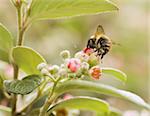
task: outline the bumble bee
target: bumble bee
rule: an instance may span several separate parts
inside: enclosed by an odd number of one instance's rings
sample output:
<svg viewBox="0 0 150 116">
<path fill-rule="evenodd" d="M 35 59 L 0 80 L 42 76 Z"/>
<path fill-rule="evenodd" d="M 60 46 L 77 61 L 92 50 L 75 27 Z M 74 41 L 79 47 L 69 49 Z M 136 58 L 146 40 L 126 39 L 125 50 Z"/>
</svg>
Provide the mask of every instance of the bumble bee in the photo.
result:
<svg viewBox="0 0 150 116">
<path fill-rule="evenodd" d="M 108 39 L 110 38 L 106 36 L 103 28 L 101 25 L 98 25 L 96 32 L 93 36 L 92 35 L 88 41 L 87 46 L 87 48 L 91 48 L 94 49 L 94 53 L 95 51 L 97 55 L 100 56 L 101 59 L 103 59 L 104 55 L 105 55 L 109 52 L 112 45 L 112 43 L 111 39 Z"/>
</svg>

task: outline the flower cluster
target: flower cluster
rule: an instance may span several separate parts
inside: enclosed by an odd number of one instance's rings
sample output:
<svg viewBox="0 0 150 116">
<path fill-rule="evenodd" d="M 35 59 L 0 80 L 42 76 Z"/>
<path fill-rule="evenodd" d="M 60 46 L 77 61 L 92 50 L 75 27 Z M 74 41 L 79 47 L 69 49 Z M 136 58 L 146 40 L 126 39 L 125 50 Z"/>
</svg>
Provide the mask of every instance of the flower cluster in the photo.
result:
<svg viewBox="0 0 150 116">
<path fill-rule="evenodd" d="M 100 61 L 99 57 L 96 56 L 94 51 L 93 50 L 89 48 L 85 48 L 84 50 L 78 52 L 73 56 L 75 57 L 71 57 L 69 51 L 65 50 L 60 53 L 60 55 L 62 58 L 64 63 L 59 66 L 58 65 L 54 65 L 48 66 L 47 64 L 43 63 L 39 64 L 37 68 L 43 75 L 48 76 L 52 78 L 58 78 L 62 77 L 72 78 L 78 78 L 91 77 L 91 78 L 96 80 L 100 79 L 102 71 L 99 65 L 100 65 Z"/>
</svg>

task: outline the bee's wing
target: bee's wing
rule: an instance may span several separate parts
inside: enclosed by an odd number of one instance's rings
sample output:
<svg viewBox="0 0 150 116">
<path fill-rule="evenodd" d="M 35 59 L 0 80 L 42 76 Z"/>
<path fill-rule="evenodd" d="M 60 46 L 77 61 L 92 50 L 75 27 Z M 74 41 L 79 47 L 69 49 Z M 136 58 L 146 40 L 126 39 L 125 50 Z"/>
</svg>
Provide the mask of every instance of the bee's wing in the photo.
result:
<svg viewBox="0 0 150 116">
<path fill-rule="evenodd" d="M 100 25 L 98 25 L 95 35 L 98 35 L 105 34 L 103 27 Z"/>
</svg>

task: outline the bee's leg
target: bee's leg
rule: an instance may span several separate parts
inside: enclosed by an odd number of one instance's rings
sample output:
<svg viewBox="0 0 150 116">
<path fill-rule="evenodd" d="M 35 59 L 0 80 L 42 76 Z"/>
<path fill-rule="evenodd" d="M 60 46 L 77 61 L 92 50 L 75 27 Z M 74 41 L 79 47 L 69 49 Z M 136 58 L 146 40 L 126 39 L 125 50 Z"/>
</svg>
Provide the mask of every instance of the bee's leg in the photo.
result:
<svg viewBox="0 0 150 116">
<path fill-rule="evenodd" d="M 99 56 L 103 55 L 102 54 L 100 51 L 96 54 Z"/>
<path fill-rule="evenodd" d="M 89 39 L 87 44 L 87 48 L 95 48 L 95 40 L 91 39 Z"/>
<path fill-rule="evenodd" d="M 105 54 L 102 54 L 101 58 L 102 60 Z"/>
<path fill-rule="evenodd" d="M 91 39 L 89 39 L 87 43 L 87 48 L 91 47 L 90 46 L 90 43 Z"/>
<path fill-rule="evenodd" d="M 101 58 L 102 60 L 105 54 L 106 55 L 109 50 L 108 49 L 104 49 L 104 53 L 103 51 Z"/>
<path fill-rule="evenodd" d="M 95 49 L 94 48 L 94 52 L 97 52 L 99 50 Z"/>
<path fill-rule="evenodd" d="M 100 47 L 100 49 L 98 49 L 97 56 L 101 59 L 102 53 L 103 55 L 103 51 Z M 102 60 L 101 61 L 101 63 L 103 63 Z"/>
<path fill-rule="evenodd" d="M 90 47 L 93 42 L 92 39 L 89 39 L 87 44 L 87 48 L 91 48 Z"/>
<path fill-rule="evenodd" d="M 98 50 L 97 48 L 97 56 L 101 56 L 102 55 L 102 51 L 100 47 Z"/>
</svg>

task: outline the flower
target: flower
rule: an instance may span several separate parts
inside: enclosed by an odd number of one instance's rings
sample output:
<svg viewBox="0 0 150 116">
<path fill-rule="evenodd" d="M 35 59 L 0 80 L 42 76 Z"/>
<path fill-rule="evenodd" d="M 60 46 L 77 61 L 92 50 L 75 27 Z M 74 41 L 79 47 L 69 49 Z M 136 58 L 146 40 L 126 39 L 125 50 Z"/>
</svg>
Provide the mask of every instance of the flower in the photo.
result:
<svg viewBox="0 0 150 116">
<path fill-rule="evenodd" d="M 43 62 L 44 63 L 40 63 L 37 67 L 38 70 L 40 71 L 47 66 L 47 64 Z"/>
<path fill-rule="evenodd" d="M 39 63 L 41 64 L 37 65 L 37 69 L 41 72 L 41 74 L 45 76 L 50 74 L 49 73 L 49 72 L 47 68 L 47 64 L 43 62 L 44 63 Z"/>
<path fill-rule="evenodd" d="M 98 55 L 97 55 L 95 51 L 94 53 L 94 49 L 90 48 L 84 48 L 83 50 L 84 54 L 88 55 L 89 57 L 87 62 L 89 63 L 90 67 L 95 66 L 100 64 L 100 59 Z"/>
<path fill-rule="evenodd" d="M 88 64 L 89 62 L 90 67 L 92 67 L 100 64 L 101 62 L 100 63 L 100 58 L 95 55 L 96 54 L 91 54 L 89 57 Z"/>
<path fill-rule="evenodd" d="M 41 74 L 45 76 L 49 75 L 49 71 L 45 68 L 44 67 L 41 71 Z"/>
<path fill-rule="evenodd" d="M 67 72 L 65 68 L 60 68 L 58 74 L 59 72 L 60 77 L 67 77 Z"/>
<path fill-rule="evenodd" d="M 82 51 L 80 51 L 81 52 L 77 52 L 75 55 L 75 58 L 77 58 L 81 60 L 83 62 L 87 62 L 89 60 L 89 56 Z"/>
<path fill-rule="evenodd" d="M 72 58 L 67 61 L 67 65 L 68 69 L 70 69 L 71 72 L 77 72 L 78 70 L 81 66 L 81 61 L 79 59 L 75 58 Z"/>
<path fill-rule="evenodd" d="M 70 52 L 67 50 L 65 50 L 61 52 L 60 55 L 64 60 L 70 58 Z"/>
<path fill-rule="evenodd" d="M 63 97 L 64 100 L 67 100 L 72 98 L 74 97 L 70 94 L 65 94 Z"/>
<path fill-rule="evenodd" d="M 81 68 L 84 70 L 88 70 L 89 68 L 89 64 L 87 62 L 83 62 L 81 65 Z"/>
<path fill-rule="evenodd" d="M 48 69 L 51 74 L 56 74 L 59 70 L 59 66 L 57 65 L 52 65 L 54 66 L 50 66 Z"/>
<path fill-rule="evenodd" d="M 65 66 L 66 65 L 62 64 L 61 63 L 60 68 L 65 68 Z"/>
<path fill-rule="evenodd" d="M 85 53 L 88 55 L 92 55 L 90 54 L 94 53 L 94 49 L 90 48 L 84 48 L 83 51 Z"/>
<path fill-rule="evenodd" d="M 89 72 L 92 78 L 96 80 L 100 79 L 102 72 L 102 71 L 99 66 L 96 66 L 92 67 L 89 71 Z"/>
</svg>

